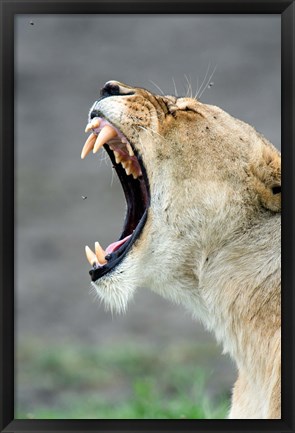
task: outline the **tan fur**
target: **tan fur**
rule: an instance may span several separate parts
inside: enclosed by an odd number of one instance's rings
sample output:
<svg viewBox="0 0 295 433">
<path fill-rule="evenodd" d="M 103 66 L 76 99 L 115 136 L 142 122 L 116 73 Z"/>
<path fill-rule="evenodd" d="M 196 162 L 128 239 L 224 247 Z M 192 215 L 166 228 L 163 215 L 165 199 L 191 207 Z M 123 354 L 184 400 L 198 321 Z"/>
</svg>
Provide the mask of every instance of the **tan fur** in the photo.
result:
<svg viewBox="0 0 295 433">
<path fill-rule="evenodd" d="M 99 102 L 99 108 L 103 115 L 123 132 L 142 155 L 150 183 L 151 201 L 147 222 L 140 237 L 120 264 L 111 272 L 92 284 L 108 308 L 123 311 L 137 287 L 146 286 L 177 303 L 181 303 L 212 332 L 237 364 L 239 375 L 234 388 L 229 418 L 280 418 L 280 289 L 281 285 L 280 226 L 281 193 L 274 194 L 272 188 L 281 185 L 281 161 L 279 152 L 250 126 L 232 117 L 217 107 L 206 105 L 194 99 L 156 96 L 145 90 L 117 83 L 125 95 L 108 97 Z M 134 91 L 134 95 L 126 95 L 130 90 Z"/>
</svg>

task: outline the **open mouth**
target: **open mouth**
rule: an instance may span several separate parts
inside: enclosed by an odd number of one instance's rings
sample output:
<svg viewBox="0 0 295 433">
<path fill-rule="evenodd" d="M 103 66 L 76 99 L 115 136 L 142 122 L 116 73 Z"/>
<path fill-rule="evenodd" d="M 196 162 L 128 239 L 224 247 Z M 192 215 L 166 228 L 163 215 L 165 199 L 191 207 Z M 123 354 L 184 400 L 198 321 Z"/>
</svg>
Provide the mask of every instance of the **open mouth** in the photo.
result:
<svg viewBox="0 0 295 433">
<path fill-rule="evenodd" d="M 121 261 L 139 236 L 144 226 L 147 217 L 147 213 L 150 202 L 150 193 L 148 180 L 143 162 L 140 154 L 124 134 L 104 117 L 95 115 L 92 119 L 93 113 L 91 113 L 88 125 L 86 127 L 85 132 L 91 132 L 83 147 L 81 154 L 82 160 L 92 151 L 96 154 L 102 146 L 107 152 L 116 171 L 122 186 L 127 204 L 127 210 L 122 233 L 119 239 L 111 244 L 104 250 L 98 242 L 95 242 L 95 253 L 87 245 L 85 248 L 87 258 L 92 267 L 89 273 L 92 281 L 95 281 L 116 267 Z"/>
</svg>

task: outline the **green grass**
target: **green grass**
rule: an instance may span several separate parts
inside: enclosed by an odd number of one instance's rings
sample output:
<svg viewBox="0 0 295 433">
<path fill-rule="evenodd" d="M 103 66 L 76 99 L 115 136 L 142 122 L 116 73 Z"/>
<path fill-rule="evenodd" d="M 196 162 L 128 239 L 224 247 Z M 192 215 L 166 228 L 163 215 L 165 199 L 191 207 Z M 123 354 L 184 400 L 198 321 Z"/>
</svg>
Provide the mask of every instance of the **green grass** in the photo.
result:
<svg viewBox="0 0 295 433">
<path fill-rule="evenodd" d="M 195 348 L 164 349 L 159 352 L 156 348 L 120 347 L 99 349 L 90 347 L 69 348 L 64 346 L 46 348 L 40 342 L 17 348 L 17 391 L 16 418 L 21 419 L 176 419 L 184 418 L 191 419 L 219 419 L 225 417 L 229 406 L 228 398 L 223 395 L 217 400 L 210 402 L 205 392 L 208 373 L 196 367 Z M 211 349 L 202 347 L 201 354 Z"/>
</svg>

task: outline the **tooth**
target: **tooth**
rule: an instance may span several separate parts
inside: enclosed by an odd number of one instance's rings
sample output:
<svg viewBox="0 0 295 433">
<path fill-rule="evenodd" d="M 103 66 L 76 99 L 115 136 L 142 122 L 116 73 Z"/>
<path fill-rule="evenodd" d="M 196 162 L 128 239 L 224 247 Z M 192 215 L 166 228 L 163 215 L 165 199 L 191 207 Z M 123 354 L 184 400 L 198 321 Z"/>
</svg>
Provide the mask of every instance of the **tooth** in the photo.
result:
<svg viewBox="0 0 295 433">
<path fill-rule="evenodd" d="M 85 129 L 85 131 L 86 133 L 90 131 L 91 129 L 92 131 L 92 127 L 91 123 L 88 123 Z"/>
<path fill-rule="evenodd" d="M 98 260 L 100 264 L 105 264 L 107 262 L 105 258 L 106 254 L 106 253 L 102 248 L 99 243 L 100 242 L 95 242 L 95 251 L 97 259 Z"/>
<path fill-rule="evenodd" d="M 128 152 L 130 156 L 134 156 L 134 153 L 132 148 L 130 144 L 130 143 L 127 142 L 126 145 Z"/>
<path fill-rule="evenodd" d="M 132 160 L 130 160 L 130 165 L 135 172 L 136 170 L 136 166 L 135 168 L 134 161 Z"/>
<path fill-rule="evenodd" d="M 100 132 L 97 138 L 94 146 L 93 153 L 95 153 L 108 141 L 113 138 L 117 136 L 117 133 L 114 128 L 109 125 L 105 125 L 101 131 Z"/>
<path fill-rule="evenodd" d="M 100 123 L 100 119 L 96 118 L 94 118 L 91 122 L 91 124 L 92 128 L 96 128 L 99 127 Z"/>
<path fill-rule="evenodd" d="M 93 149 L 95 141 L 97 136 L 96 135 L 92 133 L 88 138 L 85 143 L 82 150 L 81 155 L 81 159 L 84 159 L 91 150 Z"/>
<path fill-rule="evenodd" d="M 129 161 L 127 160 L 122 160 L 121 163 L 124 169 L 126 170 L 126 169 L 129 165 Z"/>
<path fill-rule="evenodd" d="M 125 170 L 127 175 L 130 175 L 132 173 L 132 169 L 131 166 L 127 167 Z"/>
<path fill-rule="evenodd" d="M 120 153 L 118 151 L 114 151 L 115 159 L 116 163 L 118 164 L 122 161 L 122 157 Z"/>
<path fill-rule="evenodd" d="M 134 179 L 137 179 L 138 177 L 138 175 L 134 172 L 132 172 L 132 175 Z"/>
<path fill-rule="evenodd" d="M 96 118 L 95 118 L 89 123 L 88 123 L 85 129 L 85 132 L 89 132 L 91 130 L 95 128 L 98 128 L 100 124 L 100 119 Z"/>
<path fill-rule="evenodd" d="M 98 265 L 98 260 L 96 256 L 92 250 L 87 246 L 85 246 L 85 250 L 86 256 L 89 262 L 93 267 L 94 264 Z"/>
<path fill-rule="evenodd" d="M 126 160 L 128 161 L 124 161 L 124 165 L 122 161 L 123 168 L 124 167 L 127 174 L 128 175 L 132 174 L 133 168 L 132 160 Z"/>
</svg>

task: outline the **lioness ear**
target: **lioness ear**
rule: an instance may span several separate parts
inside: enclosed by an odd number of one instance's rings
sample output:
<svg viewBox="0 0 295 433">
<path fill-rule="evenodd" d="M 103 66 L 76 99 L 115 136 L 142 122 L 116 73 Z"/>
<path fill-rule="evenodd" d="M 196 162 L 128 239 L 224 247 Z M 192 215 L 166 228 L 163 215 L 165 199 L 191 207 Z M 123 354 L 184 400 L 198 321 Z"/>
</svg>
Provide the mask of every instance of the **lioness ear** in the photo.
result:
<svg viewBox="0 0 295 433">
<path fill-rule="evenodd" d="M 278 151 L 269 146 L 263 148 L 261 159 L 252 164 L 252 172 L 255 176 L 255 188 L 261 203 L 263 207 L 272 211 L 277 212 L 281 212 L 281 157 Z"/>
</svg>

